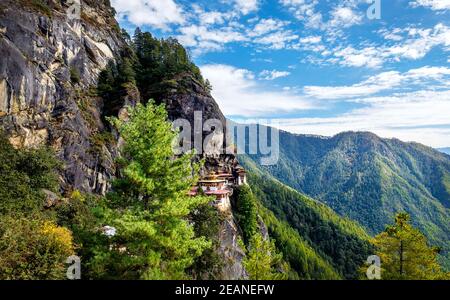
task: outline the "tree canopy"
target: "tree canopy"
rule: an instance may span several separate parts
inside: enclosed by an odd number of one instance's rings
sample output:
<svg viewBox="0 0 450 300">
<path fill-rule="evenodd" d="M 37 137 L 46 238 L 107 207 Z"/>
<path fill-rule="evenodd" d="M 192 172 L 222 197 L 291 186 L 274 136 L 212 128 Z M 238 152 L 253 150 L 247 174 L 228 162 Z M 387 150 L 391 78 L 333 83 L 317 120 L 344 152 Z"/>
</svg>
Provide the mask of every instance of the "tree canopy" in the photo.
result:
<svg viewBox="0 0 450 300">
<path fill-rule="evenodd" d="M 210 201 L 205 197 L 189 197 L 188 192 L 197 179 L 199 165 L 192 162 L 192 154 L 175 157 L 172 148 L 172 142 L 176 135 L 167 119 L 167 113 L 162 105 L 156 106 L 151 100 L 146 106 L 139 104 L 134 108 L 129 108 L 129 120 L 111 119 L 123 140 L 122 155 L 118 162 L 121 175 L 113 184 L 113 191 L 108 197 L 103 213 L 105 222 L 117 229 L 117 234 L 111 238 L 110 248 L 96 256 L 96 265 L 103 269 L 105 278 L 152 279 L 189 279 L 186 271 L 205 250 L 211 247 L 211 242 L 204 237 L 196 237 L 194 229 L 188 220 L 189 214 L 196 208 Z"/>
<path fill-rule="evenodd" d="M 410 223 L 410 216 L 405 213 L 400 213 L 396 215 L 394 224 L 389 226 L 381 233 L 374 238 L 373 242 L 377 249 L 376 253 L 381 259 L 381 277 L 385 280 L 431 280 L 449 278 L 447 274 L 443 273 L 440 266 L 437 261 L 438 248 L 429 246 L 426 238 L 419 230 L 414 228 Z"/>
</svg>

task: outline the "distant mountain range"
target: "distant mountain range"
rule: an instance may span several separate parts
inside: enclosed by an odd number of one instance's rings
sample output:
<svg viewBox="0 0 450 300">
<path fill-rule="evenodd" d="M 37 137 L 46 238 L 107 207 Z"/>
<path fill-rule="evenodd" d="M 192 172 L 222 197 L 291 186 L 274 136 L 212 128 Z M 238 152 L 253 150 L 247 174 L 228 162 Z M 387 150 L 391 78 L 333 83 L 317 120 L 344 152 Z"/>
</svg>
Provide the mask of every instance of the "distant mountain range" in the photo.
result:
<svg viewBox="0 0 450 300">
<path fill-rule="evenodd" d="M 256 155 L 250 157 L 254 164 L 283 183 L 306 195 L 325 203 L 342 216 L 358 221 L 372 235 L 380 232 L 391 222 L 395 213 L 404 211 L 410 214 L 415 225 L 428 236 L 432 244 L 450 250 L 450 157 L 431 148 L 415 143 L 405 143 L 396 139 L 383 139 L 371 133 L 363 132 L 347 132 L 328 138 L 293 134 L 286 132 L 280 132 L 280 160 L 276 166 L 259 166 L 260 157 Z"/>
<path fill-rule="evenodd" d="M 446 147 L 448 148 L 438 148 L 437 150 L 440 152 L 450 155 L 450 147 Z"/>
</svg>

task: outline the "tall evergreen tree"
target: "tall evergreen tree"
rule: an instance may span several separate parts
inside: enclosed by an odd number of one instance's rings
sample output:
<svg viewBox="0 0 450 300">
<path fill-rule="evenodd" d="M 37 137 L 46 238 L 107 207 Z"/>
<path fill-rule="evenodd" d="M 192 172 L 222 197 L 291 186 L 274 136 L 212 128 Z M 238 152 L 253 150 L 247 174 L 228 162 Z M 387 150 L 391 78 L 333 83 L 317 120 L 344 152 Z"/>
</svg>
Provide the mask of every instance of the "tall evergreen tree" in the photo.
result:
<svg viewBox="0 0 450 300">
<path fill-rule="evenodd" d="M 237 189 L 236 217 L 239 224 L 243 232 L 244 237 L 244 241 L 247 245 L 251 238 L 256 232 L 258 228 L 257 217 L 257 213 L 256 200 L 252 192 L 251 188 L 247 185 L 243 185 Z"/>
<path fill-rule="evenodd" d="M 426 280 L 443 279 L 447 276 L 442 272 L 437 260 L 438 248 L 428 246 L 426 237 L 418 230 L 414 228 L 410 223 L 410 216 L 405 213 L 400 213 L 395 218 L 395 224 L 387 227 L 386 230 L 374 238 L 373 242 L 377 249 L 377 254 L 381 259 L 382 266 L 382 271 L 381 275 L 383 280 Z"/>
<path fill-rule="evenodd" d="M 246 257 L 243 262 L 245 268 L 249 275 L 249 280 L 282 280 L 287 279 L 286 274 L 275 269 L 281 265 L 282 255 L 276 252 L 276 247 L 272 241 L 264 239 L 260 233 L 257 233 L 251 238 L 248 252 Z"/>
<path fill-rule="evenodd" d="M 186 217 L 199 205 L 207 203 L 210 199 L 203 197 L 189 197 L 188 192 L 197 179 L 193 174 L 197 174 L 199 166 L 192 163 L 192 155 L 188 154 L 175 158 L 171 145 L 176 135 L 167 119 L 167 113 L 163 105 L 157 106 L 151 101 L 145 106 L 140 104 L 129 112 L 129 122 L 113 119 L 113 123 L 117 128 L 124 142 L 122 149 L 122 157 L 119 161 L 122 177 L 114 182 L 114 192 L 109 196 L 108 206 L 104 211 L 105 220 L 116 228 L 117 233 L 111 240 L 111 251 L 97 255 L 97 266 L 103 267 L 108 277 L 135 279 L 187 279 L 186 271 L 211 243 L 203 237 L 195 237 L 194 229 Z"/>
</svg>

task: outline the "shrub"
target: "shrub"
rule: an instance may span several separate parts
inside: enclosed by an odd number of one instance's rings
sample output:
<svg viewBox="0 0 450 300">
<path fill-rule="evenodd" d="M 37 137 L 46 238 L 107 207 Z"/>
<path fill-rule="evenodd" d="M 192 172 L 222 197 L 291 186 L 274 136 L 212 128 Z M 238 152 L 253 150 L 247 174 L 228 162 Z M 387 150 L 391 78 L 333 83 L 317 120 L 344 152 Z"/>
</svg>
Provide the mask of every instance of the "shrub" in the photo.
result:
<svg viewBox="0 0 450 300">
<path fill-rule="evenodd" d="M 81 80 L 79 72 L 75 67 L 71 67 L 70 70 L 70 78 L 72 82 L 72 83 L 76 84 L 80 83 Z"/>
<path fill-rule="evenodd" d="M 49 280 L 64 279 L 65 275 L 65 262 L 68 257 L 74 254 L 72 238 L 71 232 L 67 228 L 59 227 L 51 221 L 42 220 L 38 217 L 21 217 L 3 216 L 0 220 L 0 279 L 5 280 Z"/>
<path fill-rule="evenodd" d="M 45 2 L 47 1 L 39 0 L 23 0 L 21 1 L 23 5 L 35 11 L 37 11 L 49 17 L 52 17 L 52 10 L 50 6 Z"/>
<path fill-rule="evenodd" d="M 13 148 L 4 134 L 0 133 L 0 214 L 16 212 L 29 213 L 39 211 L 43 206 L 44 200 L 44 196 L 41 192 L 42 189 L 56 191 L 58 186 L 58 178 L 56 172 L 59 166 L 59 163 L 54 156 L 51 149 L 45 148 L 30 150 L 20 150 Z"/>
</svg>

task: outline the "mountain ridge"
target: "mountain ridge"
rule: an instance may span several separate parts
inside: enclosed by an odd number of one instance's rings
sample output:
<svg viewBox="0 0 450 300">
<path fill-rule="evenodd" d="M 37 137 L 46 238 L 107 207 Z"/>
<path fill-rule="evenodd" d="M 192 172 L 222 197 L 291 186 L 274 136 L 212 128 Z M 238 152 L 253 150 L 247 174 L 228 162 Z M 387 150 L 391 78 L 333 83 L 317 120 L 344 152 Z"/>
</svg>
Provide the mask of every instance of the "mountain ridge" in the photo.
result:
<svg viewBox="0 0 450 300">
<path fill-rule="evenodd" d="M 260 166 L 258 155 L 249 156 L 258 166 L 285 184 L 306 195 L 325 203 L 342 216 L 358 221 L 373 235 L 381 232 L 390 221 L 395 213 L 403 211 L 410 213 L 416 226 L 426 233 L 431 242 L 445 249 L 449 249 L 450 221 L 450 157 L 427 146 L 416 143 L 406 143 L 396 139 L 383 139 L 372 133 L 362 132 L 346 132 L 327 138 L 293 134 L 281 130 L 280 135 L 280 160 L 276 166 Z"/>
</svg>

